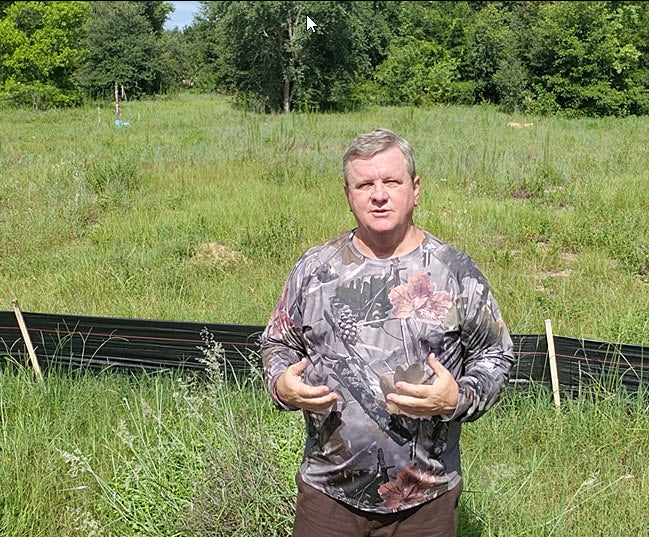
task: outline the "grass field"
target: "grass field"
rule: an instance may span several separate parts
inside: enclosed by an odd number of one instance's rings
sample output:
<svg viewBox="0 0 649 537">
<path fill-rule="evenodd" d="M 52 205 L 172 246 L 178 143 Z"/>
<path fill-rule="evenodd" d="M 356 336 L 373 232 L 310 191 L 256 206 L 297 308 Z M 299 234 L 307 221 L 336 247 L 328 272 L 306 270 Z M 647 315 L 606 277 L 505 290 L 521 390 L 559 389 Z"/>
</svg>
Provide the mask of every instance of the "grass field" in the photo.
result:
<svg viewBox="0 0 649 537">
<path fill-rule="evenodd" d="M 345 114 L 254 115 L 233 108 L 223 97 L 187 95 L 175 99 L 124 103 L 121 117 L 132 125 L 116 128 L 105 105 L 100 124 L 96 108 L 50 112 L 0 111 L 0 309 L 8 309 L 14 297 L 26 311 L 231 323 L 265 324 L 293 262 L 306 248 L 350 228 L 354 224 L 343 197 L 340 163 L 344 147 L 355 135 L 383 125 L 412 141 L 423 183 L 416 223 L 471 255 L 488 278 L 512 333 L 540 333 L 547 317 L 560 335 L 649 345 L 649 118 L 574 120 L 507 116 L 490 107 L 380 108 Z M 274 412 L 258 379 L 239 386 L 224 383 L 216 371 L 208 383 L 167 374 L 137 376 L 50 373 L 40 389 L 20 367 L 0 368 L 0 534 L 10 536 L 120 536 L 287 535 L 295 486 L 292 481 L 304 439 L 300 414 Z M 544 389 L 509 393 L 495 409 L 463 430 L 465 486 L 460 515 L 462 537 L 649 535 L 649 398 L 642 393 L 630 400 L 615 391 L 569 400 L 557 412 Z M 528 128 L 507 127 L 509 121 L 534 123 Z"/>
<path fill-rule="evenodd" d="M 186 96 L 176 100 L 127 103 L 122 117 L 132 125 L 118 129 L 108 118 L 111 108 L 104 108 L 99 124 L 96 109 L 42 112 L 0 112 L 0 308 L 16 297 L 25 311 L 31 311 L 235 323 L 265 324 L 292 263 L 306 248 L 354 225 L 342 193 L 340 162 L 344 148 L 355 134 L 381 126 L 394 129 L 413 143 L 423 190 L 416 223 L 471 255 L 490 280 L 512 333 L 541 333 L 544 319 L 551 318 L 556 334 L 649 345 L 649 207 L 649 118 L 567 120 L 546 118 L 512 118 L 489 108 L 438 107 L 429 109 L 383 108 L 347 114 L 255 115 L 233 109 L 222 97 Z M 529 128 L 508 128 L 510 118 L 535 123 Z"/>
<path fill-rule="evenodd" d="M 8 537 L 145 536 L 185 537 L 230 536 L 289 536 L 295 492 L 293 476 L 299 464 L 304 434 L 301 413 L 279 413 L 272 406 L 260 380 L 229 386 L 215 377 L 208 383 L 164 375 L 130 377 L 111 374 L 70 376 L 49 374 L 43 389 L 31 382 L 29 373 L 3 368 L 0 372 L 0 462 L 1 534 Z M 459 509 L 459 537 L 584 537 L 646 535 L 649 524 L 649 396 L 624 402 L 616 393 L 566 400 L 557 412 L 546 389 L 527 392 L 509 390 L 498 405 L 478 421 L 464 426 L 462 444 L 465 489 Z"/>
</svg>

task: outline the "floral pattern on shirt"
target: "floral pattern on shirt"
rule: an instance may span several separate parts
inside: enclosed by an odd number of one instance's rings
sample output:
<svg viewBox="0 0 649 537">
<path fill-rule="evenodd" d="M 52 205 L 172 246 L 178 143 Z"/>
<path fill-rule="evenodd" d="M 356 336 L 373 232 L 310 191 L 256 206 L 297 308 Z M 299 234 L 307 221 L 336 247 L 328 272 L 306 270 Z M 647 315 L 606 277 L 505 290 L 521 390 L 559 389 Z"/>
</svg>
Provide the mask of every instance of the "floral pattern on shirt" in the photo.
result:
<svg viewBox="0 0 649 537">
<path fill-rule="evenodd" d="M 460 484 L 461 476 L 459 445 L 461 422 L 477 419 L 497 401 L 514 360 L 511 340 L 486 280 L 469 257 L 424 231 L 424 240 L 418 248 L 401 257 L 389 259 L 367 259 L 353 245 L 354 231 L 309 249 L 295 264 L 261 339 L 261 356 L 270 393 L 278 409 L 293 409 L 278 399 L 274 385 L 281 374 L 304 357 L 309 358 L 302 380 L 312 386 L 327 385 L 339 398 L 329 410 L 304 413 L 307 435 L 300 475 L 305 482 L 331 497 L 368 512 L 387 513 L 413 507 L 434 498 Z M 426 360 L 432 352 L 462 388 L 454 414 L 424 418 L 407 415 L 385 400 L 400 380 L 420 385 L 434 383 L 435 375 Z"/>
<path fill-rule="evenodd" d="M 394 509 L 404 505 L 416 505 L 421 499 L 425 497 L 428 490 L 434 486 L 436 481 L 434 473 L 430 472 L 422 472 L 414 463 L 407 466 L 397 475 L 395 480 L 387 482 L 378 487 L 379 493 L 387 508 Z"/>
<path fill-rule="evenodd" d="M 393 313 L 397 318 L 404 319 L 412 316 L 426 323 L 441 323 L 453 305 L 453 295 L 444 291 L 436 292 L 436 284 L 432 282 L 429 275 L 424 273 L 418 273 L 411 277 L 405 285 L 400 285 L 392 289 L 388 295 L 394 308 Z"/>
</svg>

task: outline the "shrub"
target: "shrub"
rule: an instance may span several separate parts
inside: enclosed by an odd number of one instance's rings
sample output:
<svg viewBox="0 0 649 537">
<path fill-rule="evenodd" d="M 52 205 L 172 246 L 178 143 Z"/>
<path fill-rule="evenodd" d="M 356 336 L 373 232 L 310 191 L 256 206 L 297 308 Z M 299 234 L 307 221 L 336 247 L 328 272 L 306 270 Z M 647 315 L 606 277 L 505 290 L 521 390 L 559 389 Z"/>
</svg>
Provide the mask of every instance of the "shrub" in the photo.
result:
<svg viewBox="0 0 649 537">
<path fill-rule="evenodd" d="M 23 107 L 28 107 L 37 110 L 45 110 L 51 108 L 57 108 L 75 106 L 81 104 L 83 99 L 81 93 L 75 90 L 67 91 L 62 90 L 52 85 L 36 81 L 25 83 L 7 80 L 0 91 L 0 105 L 4 106 Z"/>
</svg>

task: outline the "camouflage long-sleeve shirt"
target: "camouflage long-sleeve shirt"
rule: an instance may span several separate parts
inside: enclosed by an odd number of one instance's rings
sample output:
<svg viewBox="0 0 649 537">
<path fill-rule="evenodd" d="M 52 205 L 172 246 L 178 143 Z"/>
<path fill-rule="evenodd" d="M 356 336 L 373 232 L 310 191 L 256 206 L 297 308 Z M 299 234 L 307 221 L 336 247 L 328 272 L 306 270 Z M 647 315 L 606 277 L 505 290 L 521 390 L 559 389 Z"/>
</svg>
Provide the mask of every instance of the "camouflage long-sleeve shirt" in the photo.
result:
<svg viewBox="0 0 649 537">
<path fill-rule="evenodd" d="M 353 231 L 307 251 L 294 266 L 261 340 L 263 363 L 269 389 L 278 409 L 291 409 L 278 399 L 274 387 L 279 376 L 292 364 L 305 357 L 309 360 L 303 381 L 312 385 L 327 384 L 340 398 L 327 412 L 304 412 L 308 436 L 300 472 L 305 482 L 326 494 L 362 510 L 384 513 L 410 508 L 434 498 L 458 485 L 461 479 L 459 443 L 461 422 L 476 419 L 497 401 L 514 361 L 512 342 L 486 280 L 470 258 L 426 232 L 420 246 L 405 256 L 388 259 L 365 258 L 352 244 Z M 413 383 L 432 383 L 435 377 L 426 360 L 431 351 L 452 374 L 461 388 L 457 408 L 452 414 L 427 418 L 408 417 L 386 402 L 386 396 L 400 379 Z"/>
</svg>

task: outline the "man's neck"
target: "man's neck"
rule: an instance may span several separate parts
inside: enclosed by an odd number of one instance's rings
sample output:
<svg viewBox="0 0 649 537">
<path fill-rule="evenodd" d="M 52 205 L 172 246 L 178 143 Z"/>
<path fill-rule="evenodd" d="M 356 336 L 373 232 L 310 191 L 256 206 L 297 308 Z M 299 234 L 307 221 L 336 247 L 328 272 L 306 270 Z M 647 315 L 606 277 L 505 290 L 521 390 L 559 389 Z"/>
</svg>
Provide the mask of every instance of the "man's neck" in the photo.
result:
<svg viewBox="0 0 649 537">
<path fill-rule="evenodd" d="M 361 230 L 357 230 L 353 238 L 353 243 L 357 250 L 363 255 L 367 257 L 379 259 L 387 259 L 401 256 L 409 253 L 421 244 L 423 237 L 423 232 L 412 224 L 405 233 L 397 236 L 378 236 L 374 234 L 370 237 L 364 236 Z"/>
</svg>

